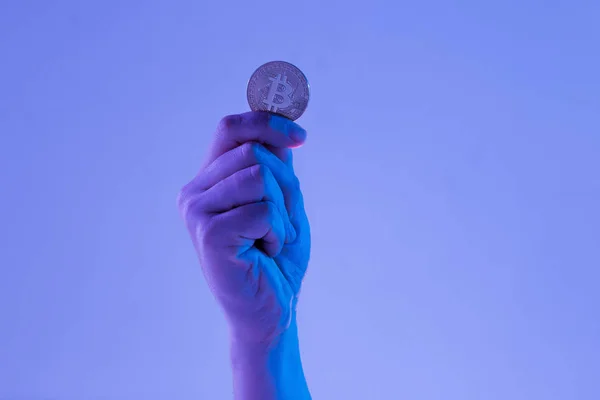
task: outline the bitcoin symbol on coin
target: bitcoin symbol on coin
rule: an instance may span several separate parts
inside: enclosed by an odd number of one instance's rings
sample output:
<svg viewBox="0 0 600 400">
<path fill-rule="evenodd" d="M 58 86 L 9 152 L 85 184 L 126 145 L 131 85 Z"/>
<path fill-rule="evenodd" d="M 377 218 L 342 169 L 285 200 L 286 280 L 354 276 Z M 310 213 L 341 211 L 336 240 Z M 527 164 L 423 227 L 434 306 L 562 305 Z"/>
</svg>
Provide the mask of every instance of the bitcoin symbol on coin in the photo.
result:
<svg viewBox="0 0 600 400">
<path fill-rule="evenodd" d="M 289 63 L 281 61 L 273 61 L 260 66 L 252 75 L 248 83 L 247 92 L 247 96 L 248 102 L 252 111 L 267 111 L 281 115 L 292 120 L 298 119 L 305 111 L 308 104 L 310 93 L 310 88 L 307 80 L 303 73 L 296 67 Z"/>
<path fill-rule="evenodd" d="M 291 102 L 291 95 L 293 91 L 293 86 L 289 83 L 285 74 L 277 74 L 277 76 L 268 78 L 271 82 L 270 89 L 266 99 L 262 101 L 268 107 L 268 111 L 276 112 L 280 109 L 284 109 L 290 106 Z"/>
</svg>

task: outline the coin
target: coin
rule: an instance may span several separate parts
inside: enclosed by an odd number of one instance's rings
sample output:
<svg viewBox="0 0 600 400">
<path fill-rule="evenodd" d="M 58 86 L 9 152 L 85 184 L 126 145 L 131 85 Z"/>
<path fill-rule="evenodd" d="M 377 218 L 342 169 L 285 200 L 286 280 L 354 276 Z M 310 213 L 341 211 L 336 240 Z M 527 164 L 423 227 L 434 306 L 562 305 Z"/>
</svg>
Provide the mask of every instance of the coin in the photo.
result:
<svg viewBox="0 0 600 400">
<path fill-rule="evenodd" d="M 310 88 L 307 79 L 300 69 L 289 63 L 282 61 L 272 61 L 261 66 L 254 72 L 249 80 L 247 87 L 247 99 L 252 111 L 267 111 L 281 115 L 292 120 L 298 119 L 305 111 L 308 105 L 310 93 Z"/>
</svg>

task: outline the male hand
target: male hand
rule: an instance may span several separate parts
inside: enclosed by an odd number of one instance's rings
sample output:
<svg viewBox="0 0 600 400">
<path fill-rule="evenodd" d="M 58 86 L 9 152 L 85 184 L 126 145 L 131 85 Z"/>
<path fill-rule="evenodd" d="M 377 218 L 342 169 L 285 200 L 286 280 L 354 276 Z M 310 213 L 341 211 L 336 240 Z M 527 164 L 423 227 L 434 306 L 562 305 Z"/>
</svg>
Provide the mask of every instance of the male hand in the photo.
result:
<svg viewBox="0 0 600 400">
<path fill-rule="evenodd" d="M 303 145 L 307 133 L 295 123 L 282 117 L 263 112 L 251 112 L 225 117 L 219 124 L 206 161 L 197 176 L 181 190 L 178 201 L 179 207 L 199 257 L 200 263 L 210 289 L 224 311 L 230 328 L 233 343 L 244 343 L 248 349 L 259 344 L 274 346 L 288 330 L 295 328 L 295 310 L 302 282 L 308 265 L 310 249 L 310 231 L 298 180 L 294 174 L 291 149 Z"/>
</svg>

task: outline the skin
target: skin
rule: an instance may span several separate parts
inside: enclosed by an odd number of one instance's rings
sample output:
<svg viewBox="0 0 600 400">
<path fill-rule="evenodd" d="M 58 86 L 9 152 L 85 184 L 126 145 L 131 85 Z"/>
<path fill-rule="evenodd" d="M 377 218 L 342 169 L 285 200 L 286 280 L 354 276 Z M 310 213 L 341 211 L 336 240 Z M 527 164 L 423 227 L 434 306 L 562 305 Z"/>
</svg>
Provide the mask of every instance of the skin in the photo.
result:
<svg viewBox="0 0 600 400">
<path fill-rule="evenodd" d="M 228 323 L 235 400 L 311 399 L 301 363 L 296 318 L 296 308 L 303 278 L 308 265 L 310 252 L 310 229 L 298 180 L 294 173 L 291 149 L 301 146 L 306 138 L 306 131 L 290 120 L 264 112 L 251 112 L 223 118 L 219 124 L 205 161 L 197 176 L 180 190 L 178 205 L 197 253 L 204 276 Z"/>
</svg>

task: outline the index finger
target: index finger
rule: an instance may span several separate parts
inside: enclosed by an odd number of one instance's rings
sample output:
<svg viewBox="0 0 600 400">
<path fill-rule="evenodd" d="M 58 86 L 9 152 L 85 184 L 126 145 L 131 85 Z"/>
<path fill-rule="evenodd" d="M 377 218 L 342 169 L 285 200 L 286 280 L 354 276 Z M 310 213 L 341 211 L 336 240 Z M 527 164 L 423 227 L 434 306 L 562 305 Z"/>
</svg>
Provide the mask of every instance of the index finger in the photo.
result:
<svg viewBox="0 0 600 400">
<path fill-rule="evenodd" d="M 215 137 L 211 145 L 205 165 L 208 165 L 225 153 L 233 149 L 246 142 L 252 141 L 257 142 L 270 147 L 282 149 L 296 148 L 302 145 L 306 138 L 306 131 L 294 122 L 286 118 L 267 112 L 258 111 L 254 112 L 248 112 L 241 114 L 225 116 L 218 125 Z"/>
</svg>

